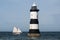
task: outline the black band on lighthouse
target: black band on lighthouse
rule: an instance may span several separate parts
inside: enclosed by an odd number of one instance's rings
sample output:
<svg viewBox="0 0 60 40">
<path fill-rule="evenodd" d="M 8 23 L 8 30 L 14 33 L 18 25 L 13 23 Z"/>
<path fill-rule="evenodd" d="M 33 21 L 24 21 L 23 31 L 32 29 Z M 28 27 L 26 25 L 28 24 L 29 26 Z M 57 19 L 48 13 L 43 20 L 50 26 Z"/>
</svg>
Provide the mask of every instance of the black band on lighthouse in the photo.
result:
<svg viewBox="0 0 60 40">
<path fill-rule="evenodd" d="M 39 30 L 40 29 L 31 29 L 30 28 L 29 33 L 40 33 Z"/>
<path fill-rule="evenodd" d="M 30 22 L 30 24 L 38 24 L 38 19 L 31 19 Z"/>
<path fill-rule="evenodd" d="M 40 10 L 36 8 L 38 7 L 36 6 L 32 6 L 30 10 L 30 12 L 34 11 L 38 12 Z"/>
</svg>

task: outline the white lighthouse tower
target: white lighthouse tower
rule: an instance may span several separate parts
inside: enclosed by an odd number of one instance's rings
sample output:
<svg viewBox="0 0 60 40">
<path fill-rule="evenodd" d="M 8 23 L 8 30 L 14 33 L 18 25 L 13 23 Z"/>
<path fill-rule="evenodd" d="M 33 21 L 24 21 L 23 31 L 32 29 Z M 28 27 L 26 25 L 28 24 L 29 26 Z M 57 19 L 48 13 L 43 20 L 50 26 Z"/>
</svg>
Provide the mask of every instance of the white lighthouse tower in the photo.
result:
<svg viewBox="0 0 60 40">
<path fill-rule="evenodd" d="M 30 10 L 30 26 L 28 34 L 28 36 L 40 36 L 39 27 L 38 17 L 38 13 L 39 9 L 38 9 L 36 4 L 34 2 Z"/>
</svg>

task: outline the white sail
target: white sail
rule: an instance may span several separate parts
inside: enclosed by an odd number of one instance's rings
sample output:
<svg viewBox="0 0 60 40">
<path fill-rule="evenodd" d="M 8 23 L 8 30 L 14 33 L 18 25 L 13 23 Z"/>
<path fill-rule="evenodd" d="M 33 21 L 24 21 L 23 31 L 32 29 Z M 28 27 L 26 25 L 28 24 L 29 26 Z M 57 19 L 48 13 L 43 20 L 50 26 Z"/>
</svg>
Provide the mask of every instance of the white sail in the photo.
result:
<svg viewBox="0 0 60 40">
<path fill-rule="evenodd" d="M 22 31 L 18 28 L 17 32 L 21 32 Z"/>
<path fill-rule="evenodd" d="M 16 35 L 17 34 L 21 34 L 22 33 L 20 29 L 18 27 Z"/>
<path fill-rule="evenodd" d="M 17 29 L 14 25 L 13 32 L 13 33 L 17 32 Z"/>
</svg>

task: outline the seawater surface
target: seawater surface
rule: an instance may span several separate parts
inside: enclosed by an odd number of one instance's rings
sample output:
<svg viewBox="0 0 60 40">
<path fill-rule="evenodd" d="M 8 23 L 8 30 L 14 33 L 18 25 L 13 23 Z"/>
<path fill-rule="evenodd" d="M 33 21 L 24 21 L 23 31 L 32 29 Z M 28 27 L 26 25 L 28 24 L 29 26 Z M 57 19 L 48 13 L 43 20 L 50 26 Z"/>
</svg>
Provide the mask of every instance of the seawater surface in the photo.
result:
<svg viewBox="0 0 60 40">
<path fill-rule="evenodd" d="M 60 32 L 43 32 L 39 33 L 42 35 L 39 37 L 28 37 L 27 34 L 29 33 L 25 32 L 24 32 L 19 35 L 15 35 L 11 32 L 0 32 L 0 40 L 60 40 Z"/>
</svg>

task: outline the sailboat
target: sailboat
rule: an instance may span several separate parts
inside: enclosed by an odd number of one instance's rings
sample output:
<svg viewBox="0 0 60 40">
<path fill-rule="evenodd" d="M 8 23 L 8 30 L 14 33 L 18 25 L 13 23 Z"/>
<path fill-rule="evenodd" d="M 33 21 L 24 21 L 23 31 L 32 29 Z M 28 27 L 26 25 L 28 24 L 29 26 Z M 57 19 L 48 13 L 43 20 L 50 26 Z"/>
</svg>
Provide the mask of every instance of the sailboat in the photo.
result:
<svg viewBox="0 0 60 40">
<path fill-rule="evenodd" d="M 13 30 L 13 34 L 21 34 L 22 32 L 20 29 L 14 26 Z"/>
</svg>

